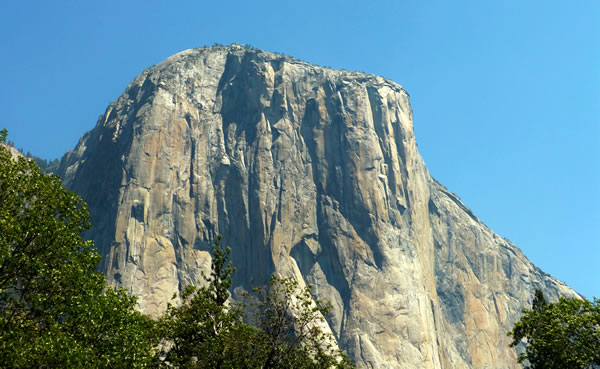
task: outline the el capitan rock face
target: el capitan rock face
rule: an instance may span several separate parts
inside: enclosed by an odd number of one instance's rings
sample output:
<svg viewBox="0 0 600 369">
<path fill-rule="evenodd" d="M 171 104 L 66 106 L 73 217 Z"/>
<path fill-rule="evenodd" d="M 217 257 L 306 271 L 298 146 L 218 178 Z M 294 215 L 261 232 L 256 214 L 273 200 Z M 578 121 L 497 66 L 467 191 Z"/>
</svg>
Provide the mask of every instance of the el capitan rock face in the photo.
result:
<svg viewBox="0 0 600 369">
<path fill-rule="evenodd" d="M 460 200 L 432 178 L 416 148 L 409 96 L 400 85 L 377 76 L 321 68 L 290 58 L 235 46 L 184 51 L 143 72 L 107 110 L 98 122 L 62 160 L 60 171 L 66 185 L 83 196 L 89 205 L 93 226 L 90 234 L 104 257 L 101 267 L 111 284 L 125 287 L 140 297 L 140 307 L 150 314 L 161 314 L 172 295 L 190 283 L 202 283 L 202 272 L 210 268 L 209 248 L 218 233 L 231 248 L 235 267 L 233 296 L 263 283 L 275 272 L 314 286 L 315 295 L 334 304 L 328 323 L 339 344 L 361 368 L 519 368 L 506 333 L 518 318 L 522 308 L 530 305 L 534 288 L 541 288 L 548 297 L 575 294 L 570 288 L 534 267 L 519 249 L 487 228 Z"/>
</svg>

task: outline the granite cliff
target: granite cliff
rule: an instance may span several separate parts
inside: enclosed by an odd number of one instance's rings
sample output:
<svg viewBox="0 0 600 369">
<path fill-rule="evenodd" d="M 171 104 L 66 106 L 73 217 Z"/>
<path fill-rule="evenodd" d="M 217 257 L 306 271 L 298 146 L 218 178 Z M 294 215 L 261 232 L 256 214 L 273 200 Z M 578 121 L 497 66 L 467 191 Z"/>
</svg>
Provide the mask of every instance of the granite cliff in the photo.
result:
<svg viewBox="0 0 600 369">
<path fill-rule="evenodd" d="M 361 368 L 519 368 L 506 333 L 518 318 L 522 308 L 530 305 L 534 288 L 541 288 L 549 298 L 575 294 L 569 287 L 533 266 L 518 248 L 486 227 L 456 196 L 432 178 L 418 152 L 413 131 L 412 113 L 407 92 L 398 84 L 377 76 L 321 68 L 280 55 L 233 46 L 182 51 L 139 75 L 101 117 L 98 122 L 63 159 L 59 171 L 67 187 L 82 195 L 91 210 L 93 227 L 89 234 L 104 257 L 101 267 L 111 285 L 126 287 L 139 297 L 140 308 L 153 315 L 163 312 L 170 297 L 189 283 L 202 283 L 201 272 L 210 269 L 209 246 L 219 233 L 230 247 L 236 267 L 233 296 L 267 281 L 272 273 L 295 277 L 303 284 L 313 284 L 315 295 L 334 304 L 328 325 L 341 346 Z"/>
</svg>

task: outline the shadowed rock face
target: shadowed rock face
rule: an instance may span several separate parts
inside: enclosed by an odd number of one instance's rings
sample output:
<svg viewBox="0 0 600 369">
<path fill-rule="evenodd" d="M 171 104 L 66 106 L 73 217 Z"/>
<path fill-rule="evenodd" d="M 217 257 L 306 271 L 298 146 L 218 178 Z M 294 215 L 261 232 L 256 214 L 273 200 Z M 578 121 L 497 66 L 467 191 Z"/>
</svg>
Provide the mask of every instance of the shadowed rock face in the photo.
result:
<svg viewBox="0 0 600 369">
<path fill-rule="evenodd" d="M 104 257 L 101 267 L 111 284 L 125 287 L 140 297 L 140 308 L 153 315 L 163 312 L 172 295 L 191 283 L 202 283 L 202 272 L 210 269 L 209 247 L 218 233 L 231 248 L 235 266 L 234 297 L 254 286 L 264 284 L 272 273 L 295 277 L 303 284 L 313 284 L 315 295 L 334 304 L 328 324 L 341 346 L 361 368 L 518 368 L 515 352 L 509 348 L 506 334 L 523 309 L 531 304 L 534 288 L 541 288 L 549 298 L 575 294 L 570 288 L 534 267 L 516 247 L 487 228 L 460 200 L 431 177 L 416 147 L 409 96 L 400 85 L 380 77 L 321 68 L 282 56 L 233 46 L 184 51 L 143 72 L 107 110 L 96 125 L 62 161 L 60 171 L 66 185 L 83 196 L 90 209 L 94 226 L 90 234 Z"/>
</svg>

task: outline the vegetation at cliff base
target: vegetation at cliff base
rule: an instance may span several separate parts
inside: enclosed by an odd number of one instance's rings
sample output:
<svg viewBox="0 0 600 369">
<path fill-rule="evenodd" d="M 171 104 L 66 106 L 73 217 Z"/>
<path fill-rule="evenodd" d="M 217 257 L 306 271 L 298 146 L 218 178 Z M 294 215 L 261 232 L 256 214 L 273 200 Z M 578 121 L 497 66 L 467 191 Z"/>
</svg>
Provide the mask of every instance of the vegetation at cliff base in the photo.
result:
<svg viewBox="0 0 600 369">
<path fill-rule="evenodd" d="M 104 275 L 96 271 L 100 256 L 91 241 L 85 241 L 80 234 L 90 227 L 88 209 L 80 197 L 63 188 L 58 177 L 42 173 L 35 161 L 22 157 L 14 158 L 6 146 L 6 130 L 0 131 L 0 368 L 312 368 L 353 368 L 349 358 L 334 346 L 335 339 L 322 329 L 328 306 L 312 299 L 309 288 L 300 288 L 296 281 L 274 277 L 268 287 L 257 290 L 257 294 L 245 305 L 232 303 L 229 292 L 233 268 L 228 260 L 230 250 L 221 249 L 218 237 L 212 249 L 212 268 L 204 287 L 189 286 L 182 292 L 182 305 L 170 305 L 163 316 L 156 320 L 136 311 L 136 298 L 122 289 L 115 289 L 106 286 Z"/>
<path fill-rule="evenodd" d="M 518 359 L 527 369 L 579 369 L 592 368 L 592 365 L 600 366 L 600 301 L 595 298 L 593 302 L 583 299 L 561 297 L 557 302 L 548 303 L 540 290 L 536 290 L 535 296 L 531 310 L 523 310 L 524 314 L 508 334 L 513 337 L 512 348 L 525 342 L 525 352 L 520 354 Z"/>
<path fill-rule="evenodd" d="M 346 355 L 332 345 L 334 338 L 322 329 L 323 318 L 328 312 L 328 305 L 312 298 L 309 288 L 300 288 L 295 280 L 272 277 L 268 287 L 253 291 L 258 293 L 245 305 L 228 305 L 230 295 L 227 289 L 231 286 L 232 266 L 228 261 L 230 249 L 222 250 L 219 245 L 219 237 L 212 248 L 212 262 L 211 275 L 206 277 L 208 284 L 200 288 L 192 286 L 187 287 L 182 295 L 183 303 L 178 307 L 170 305 L 166 314 L 159 323 L 163 331 L 163 342 L 162 363 L 165 367 L 196 368 L 348 368 L 354 367 Z"/>
<path fill-rule="evenodd" d="M 35 161 L 20 157 L 14 160 L 6 147 L 0 147 L 0 368 L 61 367 L 86 367 L 90 368 L 125 367 L 133 368 L 147 366 L 152 360 L 152 349 L 156 342 L 150 329 L 153 325 L 152 320 L 135 310 L 135 299 L 123 291 L 106 288 L 103 274 L 95 271 L 100 258 L 91 241 L 84 241 L 80 233 L 89 227 L 87 207 L 79 197 L 63 188 L 59 178 L 41 173 Z M 0 134 L 0 143 L 6 142 L 6 130 Z"/>
<path fill-rule="evenodd" d="M 33 159 L 39 167 L 42 173 L 51 174 L 55 173 L 58 169 L 60 163 L 60 159 L 54 159 L 50 160 L 44 159 L 34 155 L 30 151 L 26 152 L 21 148 L 16 148 L 14 142 L 5 140 L 4 144 L 14 148 L 25 156 L 26 158 Z"/>
</svg>

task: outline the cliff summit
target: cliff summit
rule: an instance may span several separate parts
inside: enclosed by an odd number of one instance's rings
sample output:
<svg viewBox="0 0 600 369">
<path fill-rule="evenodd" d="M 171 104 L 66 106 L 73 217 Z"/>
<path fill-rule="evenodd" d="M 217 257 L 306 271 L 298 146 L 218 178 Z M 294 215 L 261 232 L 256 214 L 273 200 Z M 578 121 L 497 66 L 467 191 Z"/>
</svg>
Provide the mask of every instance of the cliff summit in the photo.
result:
<svg viewBox="0 0 600 369">
<path fill-rule="evenodd" d="M 202 283 L 202 272 L 210 270 L 210 245 L 219 233 L 231 248 L 235 267 L 233 297 L 266 282 L 273 273 L 297 279 L 301 285 L 312 284 L 316 298 L 330 301 L 334 306 L 327 322 L 339 345 L 362 368 L 520 368 L 506 333 L 518 318 L 523 307 L 529 307 L 536 287 L 549 297 L 576 295 L 569 287 L 533 266 L 518 248 L 486 227 L 457 197 L 431 177 L 416 147 L 409 95 L 398 83 L 376 76 L 322 68 L 284 56 L 234 45 L 182 51 L 139 75 L 107 109 L 96 124 L 62 160 L 59 172 L 66 186 L 80 194 L 89 205 L 93 226 L 90 235 L 103 256 L 101 268 L 112 285 L 122 286 L 139 296 L 140 309 L 152 314 L 162 313 L 172 295 L 191 283 Z"/>
</svg>

